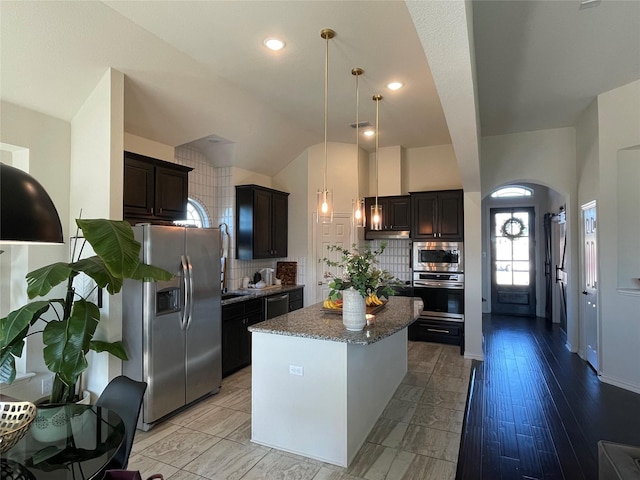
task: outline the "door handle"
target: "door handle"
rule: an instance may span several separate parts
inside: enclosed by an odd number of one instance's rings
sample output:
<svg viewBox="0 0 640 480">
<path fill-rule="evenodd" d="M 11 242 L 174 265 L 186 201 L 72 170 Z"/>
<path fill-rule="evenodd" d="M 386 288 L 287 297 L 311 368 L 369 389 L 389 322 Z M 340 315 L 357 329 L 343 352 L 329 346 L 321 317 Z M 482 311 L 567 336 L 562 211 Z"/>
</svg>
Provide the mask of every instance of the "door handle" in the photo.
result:
<svg viewBox="0 0 640 480">
<path fill-rule="evenodd" d="M 586 291 L 582 291 L 583 296 L 584 295 L 588 295 L 588 292 L 585 290 Z"/>
<path fill-rule="evenodd" d="M 194 291 L 193 282 L 193 268 L 189 256 L 186 257 L 187 262 L 187 266 L 189 277 L 189 308 L 187 320 L 185 329 L 189 328 L 192 319 L 193 305 L 193 289 Z"/>
<path fill-rule="evenodd" d="M 289 295 L 290 294 L 286 293 L 279 296 L 268 297 L 266 300 L 267 303 L 272 303 L 277 301 L 281 301 L 287 299 Z"/>
<path fill-rule="evenodd" d="M 184 330 L 186 325 L 186 320 L 188 305 L 188 290 L 188 277 L 187 262 L 185 256 L 181 254 L 181 264 L 183 283 L 184 294 L 183 295 L 183 305 L 181 323 L 181 329 Z"/>
<path fill-rule="evenodd" d="M 451 333 L 447 330 L 437 329 L 433 328 L 428 328 L 427 331 L 441 333 Z"/>
</svg>

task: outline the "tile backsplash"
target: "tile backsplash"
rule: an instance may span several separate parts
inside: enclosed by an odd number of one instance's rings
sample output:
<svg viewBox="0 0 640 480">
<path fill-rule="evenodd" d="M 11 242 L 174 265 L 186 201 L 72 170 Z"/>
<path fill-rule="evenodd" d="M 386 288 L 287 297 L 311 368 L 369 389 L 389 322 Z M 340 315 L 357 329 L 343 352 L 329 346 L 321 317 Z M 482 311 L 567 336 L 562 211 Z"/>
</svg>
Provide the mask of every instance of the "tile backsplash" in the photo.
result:
<svg viewBox="0 0 640 480">
<path fill-rule="evenodd" d="M 411 281 L 410 257 L 411 241 L 408 239 L 390 239 L 384 241 L 387 245 L 383 254 L 379 258 L 379 268 L 387 271 L 402 281 Z M 374 250 L 380 247 L 382 240 L 375 240 L 368 242 Z"/>
</svg>

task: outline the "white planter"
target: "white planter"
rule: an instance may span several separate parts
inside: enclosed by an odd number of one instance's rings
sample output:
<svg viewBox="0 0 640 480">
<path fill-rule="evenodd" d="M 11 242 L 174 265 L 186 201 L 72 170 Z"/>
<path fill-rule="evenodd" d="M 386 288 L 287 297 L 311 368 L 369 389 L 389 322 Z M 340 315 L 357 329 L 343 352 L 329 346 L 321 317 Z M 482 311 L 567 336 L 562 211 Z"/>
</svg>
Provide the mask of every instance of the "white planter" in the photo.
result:
<svg viewBox="0 0 640 480">
<path fill-rule="evenodd" d="M 343 323 L 348 331 L 361 331 L 366 324 L 366 309 L 365 300 L 358 291 L 350 287 L 348 290 L 342 290 L 342 296 L 343 302 L 342 309 Z"/>
<path fill-rule="evenodd" d="M 69 417 L 66 409 L 64 405 L 53 405 L 51 406 L 39 406 L 37 416 L 31 427 L 31 434 L 37 440 L 44 443 L 52 443 L 67 438 L 68 432 Z"/>
</svg>

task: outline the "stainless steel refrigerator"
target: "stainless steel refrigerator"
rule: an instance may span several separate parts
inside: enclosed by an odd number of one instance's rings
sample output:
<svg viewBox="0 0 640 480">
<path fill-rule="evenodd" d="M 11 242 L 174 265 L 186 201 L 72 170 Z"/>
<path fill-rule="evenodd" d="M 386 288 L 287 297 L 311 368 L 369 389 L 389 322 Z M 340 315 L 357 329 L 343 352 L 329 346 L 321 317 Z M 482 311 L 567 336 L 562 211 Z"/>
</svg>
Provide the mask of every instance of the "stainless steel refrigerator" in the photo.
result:
<svg viewBox="0 0 640 480">
<path fill-rule="evenodd" d="M 123 288 L 123 341 L 129 360 L 123 363 L 123 374 L 148 384 L 144 398 L 138 427 L 144 430 L 150 429 L 153 423 L 201 397 L 219 390 L 221 383 L 221 334 L 220 277 L 221 273 L 219 229 L 189 228 L 175 226 L 139 225 L 133 227 L 135 238 L 142 244 L 141 261 L 173 272 L 176 276 L 168 282 L 151 282 L 125 281 Z"/>
</svg>

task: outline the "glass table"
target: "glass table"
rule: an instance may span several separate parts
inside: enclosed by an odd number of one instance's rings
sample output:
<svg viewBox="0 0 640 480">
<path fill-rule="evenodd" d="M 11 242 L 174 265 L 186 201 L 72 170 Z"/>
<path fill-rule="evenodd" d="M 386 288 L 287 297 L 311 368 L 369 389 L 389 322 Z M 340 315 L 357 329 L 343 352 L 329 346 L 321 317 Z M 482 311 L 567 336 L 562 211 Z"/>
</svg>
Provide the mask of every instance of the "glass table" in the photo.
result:
<svg viewBox="0 0 640 480">
<path fill-rule="evenodd" d="M 51 423 L 37 417 L 26 435 L 12 448 L 1 456 L 1 479 L 6 480 L 81 480 L 90 479 L 102 470 L 117 452 L 125 438 L 125 427 L 120 417 L 114 412 L 107 409 L 90 405 L 67 404 L 63 405 L 38 407 L 38 415 L 52 416 Z"/>
</svg>

